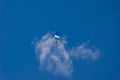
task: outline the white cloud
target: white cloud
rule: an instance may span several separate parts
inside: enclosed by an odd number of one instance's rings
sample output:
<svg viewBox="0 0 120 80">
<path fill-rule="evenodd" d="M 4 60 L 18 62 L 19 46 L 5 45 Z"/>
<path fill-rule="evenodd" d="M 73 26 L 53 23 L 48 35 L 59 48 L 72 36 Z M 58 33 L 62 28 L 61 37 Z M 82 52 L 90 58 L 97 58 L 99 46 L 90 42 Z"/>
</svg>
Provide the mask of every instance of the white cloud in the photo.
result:
<svg viewBox="0 0 120 80">
<path fill-rule="evenodd" d="M 85 60 L 88 59 L 86 60 L 90 59 L 88 60 L 94 60 L 98 59 L 99 55 L 100 55 L 100 51 L 99 50 L 94 48 L 90 48 L 88 47 L 88 43 L 83 43 L 83 44 L 73 48 L 70 52 L 71 56 Z"/>
<path fill-rule="evenodd" d="M 64 40 L 61 40 L 57 42 L 57 45 L 56 43 L 56 39 L 49 33 L 46 34 L 46 35 L 42 37 L 43 38 L 35 43 L 36 44 L 35 49 L 36 53 L 38 54 L 40 63 L 40 67 L 43 69 L 45 69 L 54 73 L 61 74 L 67 76 L 71 75 L 72 71 L 72 62 L 69 57 L 70 57 L 65 49 L 65 47 L 64 47 L 66 43 Z"/>
<path fill-rule="evenodd" d="M 68 76 L 72 75 L 73 70 L 72 59 L 71 61 L 72 57 L 84 59 L 89 59 L 94 60 L 98 58 L 100 53 L 99 52 L 97 49 L 93 49 L 95 50 L 88 48 L 85 44 L 79 45 L 81 46 L 74 47 L 70 50 L 67 50 L 65 47 L 65 46 L 67 43 L 67 42 L 64 38 L 60 40 L 59 39 L 56 44 L 56 41 L 56 40 L 51 33 L 48 33 L 44 35 L 41 40 L 37 40 L 35 43 L 35 52 L 36 52 L 40 63 L 40 67 L 42 70 L 46 70 L 56 74 L 65 75 L 63 76 Z"/>
</svg>

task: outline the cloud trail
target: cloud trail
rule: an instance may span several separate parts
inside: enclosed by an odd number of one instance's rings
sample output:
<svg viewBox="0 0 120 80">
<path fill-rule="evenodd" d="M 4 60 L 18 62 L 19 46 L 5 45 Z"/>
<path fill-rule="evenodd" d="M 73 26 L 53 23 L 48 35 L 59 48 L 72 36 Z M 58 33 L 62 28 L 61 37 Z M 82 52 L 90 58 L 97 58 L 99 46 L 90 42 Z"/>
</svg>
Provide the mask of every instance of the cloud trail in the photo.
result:
<svg viewBox="0 0 120 80">
<path fill-rule="evenodd" d="M 56 44 L 56 40 L 50 32 L 46 34 L 41 38 L 41 39 L 34 42 L 35 46 L 35 51 L 38 57 L 40 65 L 40 69 L 49 71 L 55 74 L 63 75 L 64 76 L 68 76 L 72 75 L 73 69 L 72 61 L 72 57 L 84 59 L 89 59 L 94 60 L 98 58 L 100 53 L 97 49 L 93 49 L 95 50 L 88 48 L 85 44 L 79 45 L 81 46 L 74 47 L 70 50 L 67 50 L 65 47 L 66 44 L 67 46 L 67 42 L 64 38 L 62 39 L 57 41 L 57 42 Z"/>
</svg>

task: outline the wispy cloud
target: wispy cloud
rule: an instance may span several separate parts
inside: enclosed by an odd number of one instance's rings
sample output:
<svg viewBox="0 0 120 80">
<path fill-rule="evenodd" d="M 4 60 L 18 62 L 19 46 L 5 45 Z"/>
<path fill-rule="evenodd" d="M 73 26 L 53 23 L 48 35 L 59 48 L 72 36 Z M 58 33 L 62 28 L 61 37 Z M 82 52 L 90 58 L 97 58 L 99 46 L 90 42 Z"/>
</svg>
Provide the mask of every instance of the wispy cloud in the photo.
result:
<svg viewBox="0 0 120 80">
<path fill-rule="evenodd" d="M 70 52 L 71 56 L 72 56 L 76 58 L 79 58 L 84 60 L 88 59 L 86 60 L 94 60 L 98 59 L 99 55 L 100 55 L 100 51 L 98 49 L 89 47 L 87 42 L 85 43 L 84 43 L 76 47 L 73 47 L 73 50 L 72 48 Z"/>
<path fill-rule="evenodd" d="M 84 59 L 89 59 L 94 60 L 98 58 L 100 53 L 99 52 L 97 49 L 94 49 L 94 50 L 90 48 L 87 47 L 85 43 L 81 45 L 74 47 L 70 50 L 67 50 L 65 47 L 66 44 L 67 46 L 67 42 L 64 38 L 62 39 L 57 41 L 57 42 L 56 44 L 56 40 L 51 33 L 48 33 L 46 34 L 42 37 L 43 38 L 34 42 L 35 46 L 35 51 L 38 57 L 40 64 L 40 68 L 51 72 L 56 74 L 65 75 L 63 76 L 68 76 L 72 75 L 73 69 L 72 61 L 72 57 Z"/>
</svg>

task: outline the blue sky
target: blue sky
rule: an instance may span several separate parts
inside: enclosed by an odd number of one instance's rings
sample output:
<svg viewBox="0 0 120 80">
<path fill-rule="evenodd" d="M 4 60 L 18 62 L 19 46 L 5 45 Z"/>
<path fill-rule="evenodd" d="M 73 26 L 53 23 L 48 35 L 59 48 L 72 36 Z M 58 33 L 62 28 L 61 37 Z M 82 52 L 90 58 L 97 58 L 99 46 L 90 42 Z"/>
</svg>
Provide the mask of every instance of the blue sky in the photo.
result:
<svg viewBox="0 0 120 80">
<path fill-rule="evenodd" d="M 0 3 L 0 80 L 50 80 L 48 79 L 55 80 L 67 80 L 65 79 L 72 80 L 120 80 L 120 52 L 119 50 L 120 40 L 119 36 L 120 32 L 119 33 L 120 27 L 119 29 L 120 23 L 120 1 L 116 0 L 98 0 L 100 1 L 94 0 L 59 0 L 61 1 L 55 0 L 1 0 Z M 69 47 L 76 46 L 79 42 L 80 44 L 87 41 L 89 41 L 94 46 L 100 49 L 101 50 L 101 54 L 97 60 L 90 62 L 92 61 L 75 60 L 73 61 L 74 71 L 73 76 L 72 78 L 68 78 L 61 76 L 54 75 L 49 72 L 45 71 L 40 71 L 39 68 L 39 63 L 37 59 L 35 54 L 34 47 L 31 43 L 34 39 L 36 37 L 41 38 L 47 31 L 59 32 L 63 35 L 67 36 L 67 40 L 69 44 Z"/>
</svg>

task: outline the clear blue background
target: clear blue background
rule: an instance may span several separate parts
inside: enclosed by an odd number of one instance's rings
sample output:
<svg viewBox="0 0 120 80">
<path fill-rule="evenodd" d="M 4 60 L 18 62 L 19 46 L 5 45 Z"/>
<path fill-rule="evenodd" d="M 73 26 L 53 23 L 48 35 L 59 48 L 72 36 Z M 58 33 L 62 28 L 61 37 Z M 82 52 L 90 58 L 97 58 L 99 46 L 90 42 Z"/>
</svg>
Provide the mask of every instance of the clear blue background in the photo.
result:
<svg viewBox="0 0 120 80">
<path fill-rule="evenodd" d="M 0 80 L 68 80 L 71 78 L 66 78 L 62 76 L 57 76 L 50 73 L 49 72 L 39 71 L 38 66 L 39 68 L 39 64 L 37 60 L 36 56 L 34 52 L 34 46 L 30 43 L 35 39 L 33 38 L 37 37 L 41 38 L 46 32 L 51 31 L 55 31 L 59 32 L 63 35 L 66 35 L 70 47 L 74 46 L 78 43 L 82 43 L 86 41 L 90 41 L 94 46 L 99 48 L 101 51 L 101 55 L 98 60 L 92 62 L 79 60 L 74 60 L 74 71 L 73 75 L 72 80 L 120 80 L 120 45 L 120 10 L 120 1 L 118 0 L 0 0 Z"/>
</svg>

